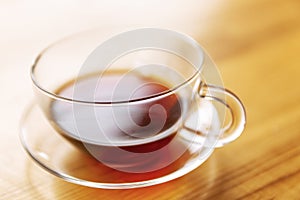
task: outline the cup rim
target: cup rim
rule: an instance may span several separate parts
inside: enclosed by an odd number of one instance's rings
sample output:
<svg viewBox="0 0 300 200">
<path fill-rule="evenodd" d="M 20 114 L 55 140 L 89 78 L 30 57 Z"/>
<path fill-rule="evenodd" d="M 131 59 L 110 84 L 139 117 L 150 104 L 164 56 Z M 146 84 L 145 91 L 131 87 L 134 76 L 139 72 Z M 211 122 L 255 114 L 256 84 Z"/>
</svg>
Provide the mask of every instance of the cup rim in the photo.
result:
<svg viewBox="0 0 300 200">
<path fill-rule="evenodd" d="M 131 99 L 127 100 L 109 101 L 89 101 L 64 97 L 60 95 L 54 93 L 48 90 L 41 86 L 35 75 L 35 71 L 38 66 L 39 62 L 44 55 L 45 54 L 54 47 L 66 41 L 97 30 L 97 29 L 90 30 L 77 33 L 64 37 L 54 42 L 46 47 L 37 55 L 32 64 L 30 70 L 30 74 L 31 80 L 34 86 L 40 91 L 46 95 L 56 100 L 59 100 L 65 102 L 72 103 L 93 105 L 98 106 L 127 105 L 144 103 L 148 101 L 154 101 L 168 96 L 173 94 L 196 79 L 202 70 L 204 61 L 204 52 L 202 48 L 197 41 L 196 41 L 190 36 L 184 33 L 167 29 L 155 28 L 143 28 L 146 29 L 163 30 L 171 32 L 178 35 L 182 40 L 189 42 L 192 45 L 201 50 L 201 62 L 198 68 L 189 61 L 182 56 L 170 51 L 164 49 L 156 48 L 146 48 L 144 49 L 158 50 L 162 50 L 180 57 L 182 59 L 189 63 L 196 68 L 195 72 L 187 79 L 179 84 L 174 86 L 167 90 L 151 95 L 144 97 Z M 117 35 L 124 33 L 129 31 L 123 31 L 109 37 L 112 38 Z M 141 49 L 136 49 L 132 51 L 125 52 L 122 56 L 133 52 Z M 134 29 L 135 31 L 140 29 Z"/>
</svg>

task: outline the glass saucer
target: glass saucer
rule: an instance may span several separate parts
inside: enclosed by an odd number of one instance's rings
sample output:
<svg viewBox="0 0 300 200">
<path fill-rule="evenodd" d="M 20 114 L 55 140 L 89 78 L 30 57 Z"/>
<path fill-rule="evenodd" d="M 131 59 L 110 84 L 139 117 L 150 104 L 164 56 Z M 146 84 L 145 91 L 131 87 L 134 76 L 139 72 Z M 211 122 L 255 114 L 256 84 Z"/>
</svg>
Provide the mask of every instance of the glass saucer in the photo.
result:
<svg viewBox="0 0 300 200">
<path fill-rule="evenodd" d="M 136 188 L 154 185 L 166 182 L 182 176 L 195 169 L 200 165 L 210 156 L 211 152 L 207 153 L 205 156 L 189 158 L 192 162 L 186 162 L 184 166 L 175 163 L 180 163 L 180 158 L 173 164 L 157 171 L 146 173 L 128 173 L 119 171 L 108 167 L 102 164 L 91 156 L 81 151 L 70 143 L 68 142 L 60 135 L 52 127 L 38 107 L 32 103 L 25 112 L 22 118 L 20 126 L 20 139 L 23 146 L 26 151 L 33 160 L 37 164 L 48 172 L 66 181 L 80 185 L 97 188 L 110 189 L 121 189 Z"/>
</svg>

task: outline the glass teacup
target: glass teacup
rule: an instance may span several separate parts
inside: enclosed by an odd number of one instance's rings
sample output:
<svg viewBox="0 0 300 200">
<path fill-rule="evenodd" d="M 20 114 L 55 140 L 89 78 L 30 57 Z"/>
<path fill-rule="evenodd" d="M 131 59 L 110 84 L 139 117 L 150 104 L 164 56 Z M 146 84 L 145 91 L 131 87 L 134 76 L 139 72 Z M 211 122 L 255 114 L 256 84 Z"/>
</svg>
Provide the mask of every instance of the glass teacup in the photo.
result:
<svg viewBox="0 0 300 200">
<path fill-rule="evenodd" d="M 139 184 L 134 183 L 136 187 L 155 184 L 174 179 L 187 173 L 196 168 L 208 158 L 216 147 L 220 147 L 238 138 L 242 132 L 246 121 L 244 107 L 238 98 L 231 92 L 219 86 L 209 84 L 209 80 L 205 80 L 204 68 L 216 68 L 208 56 L 198 43 L 187 35 L 170 30 L 150 28 L 145 28 L 123 32 L 108 39 L 97 32 L 91 32 L 77 35 L 58 42 L 44 50 L 37 58 L 31 70 L 31 75 L 38 103 L 49 122 L 57 132 L 81 150 L 86 152 L 107 167 L 129 174 L 144 174 L 161 171 L 158 176 Z M 224 125 L 226 111 L 230 116 L 229 122 Z M 215 73 L 214 78 L 220 82 L 220 75 Z M 124 187 L 118 184 L 118 188 L 133 187 L 125 183 Z"/>
</svg>

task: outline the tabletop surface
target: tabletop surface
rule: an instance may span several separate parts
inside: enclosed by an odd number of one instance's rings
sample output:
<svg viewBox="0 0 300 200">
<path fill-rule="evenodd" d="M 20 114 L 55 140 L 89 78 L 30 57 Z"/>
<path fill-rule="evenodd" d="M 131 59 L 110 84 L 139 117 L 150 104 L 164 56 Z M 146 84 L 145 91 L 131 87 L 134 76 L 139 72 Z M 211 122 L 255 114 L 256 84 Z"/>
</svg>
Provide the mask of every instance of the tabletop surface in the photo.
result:
<svg viewBox="0 0 300 200">
<path fill-rule="evenodd" d="M 130 5 L 122 1 L 89 1 L 59 1 L 55 4 L 51 1 L 33 1 L 21 2 L 4 0 L 0 2 L 0 89 L 1 93 L 0 104 L 1 115 L 0 140 L 0 199 L 152 199 L 300 199 L 300 87 L 300 0 L 268 0 L 240 1 L 236 0 L 220 1 L 215 0 L 211 1 L 170 1 L 131 1 Z M 19 135 L 19 122 L 26 106 L 33 100 L 29 71 L 33 59 L 44 47 L 64 36 L 84 30 L 101 26 L 105 27 L 114 24 L 126 27 L 153 26 L 170 28 L 191 34 L 198 42 L 202 44 L 218 66 L 225 86 L 235 92 L 242 99 L 247 111 L 247 126 L 241 137 L 236 141 L 220 149 L 216 149 L 211 157 L 202 165 L 184 177 L 159 185 L 139 189 L 119 190 L 109 190 L 89 188 L 66 182 L 48 173 L 36 165 L 27 155 L 20 144 Z"/>
</svg>

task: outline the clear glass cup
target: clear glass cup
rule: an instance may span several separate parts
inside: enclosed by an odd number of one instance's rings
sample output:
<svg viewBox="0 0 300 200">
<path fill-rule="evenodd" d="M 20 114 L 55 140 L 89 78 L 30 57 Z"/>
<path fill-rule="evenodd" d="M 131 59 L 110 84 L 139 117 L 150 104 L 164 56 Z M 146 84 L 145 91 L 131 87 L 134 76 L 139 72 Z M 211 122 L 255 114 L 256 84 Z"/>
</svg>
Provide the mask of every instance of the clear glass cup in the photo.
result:
<svg viewBox="0 0 300 200">
<path fill-rule="evenodd" d="M 212 69 L 216 67 L 209 57 L 197 42 L 188 36 L 171 30 L 148 28 L 143 28 L 120 33 L 111 37 L 111 32 L 105 32 L 96 30 L 79 34 L 62 40 L 48 47 L 37 58 L 31 70 L 31 74 L 37 102 L 48 122 L 54 129 L 58 133 L 80 150 L 93 158 L 107 169 L 116 170 L 126 179 L 118 182 L 101 181 L 101 177 L 95 181 L 91 181 L 89 174 L 79 178 L 75 175 L 70 177 L 71 172 L 58 169 L 54 174 L 68 181 L 99 188 L 128 188 L 148 186 L 168 181 L 181 176 L 198 167 L 210 156 L 214 148 L 222 146 L 237 139 L 244 129 L 246 119 L 245 110 L 240 100 L 231 92 L 223 87 L 210 84 L 203 73 L 205 69 Z M 221 80 L 220 75 L 216 73 L 212 76 L 217 82 Z M 225 112 L 229 113 L 229 120 L 224 126 Z M 23 144 L 33 158 L 33 155 L 23 139 Z M 151 88 L 151 92 L 145 92 L 145 88 Z M 45 168 L 51 171 L 51 167 L 46 167 L 38 161 Z M 136 179 L 137 175 L 144 178 Z"/>
</svg>

